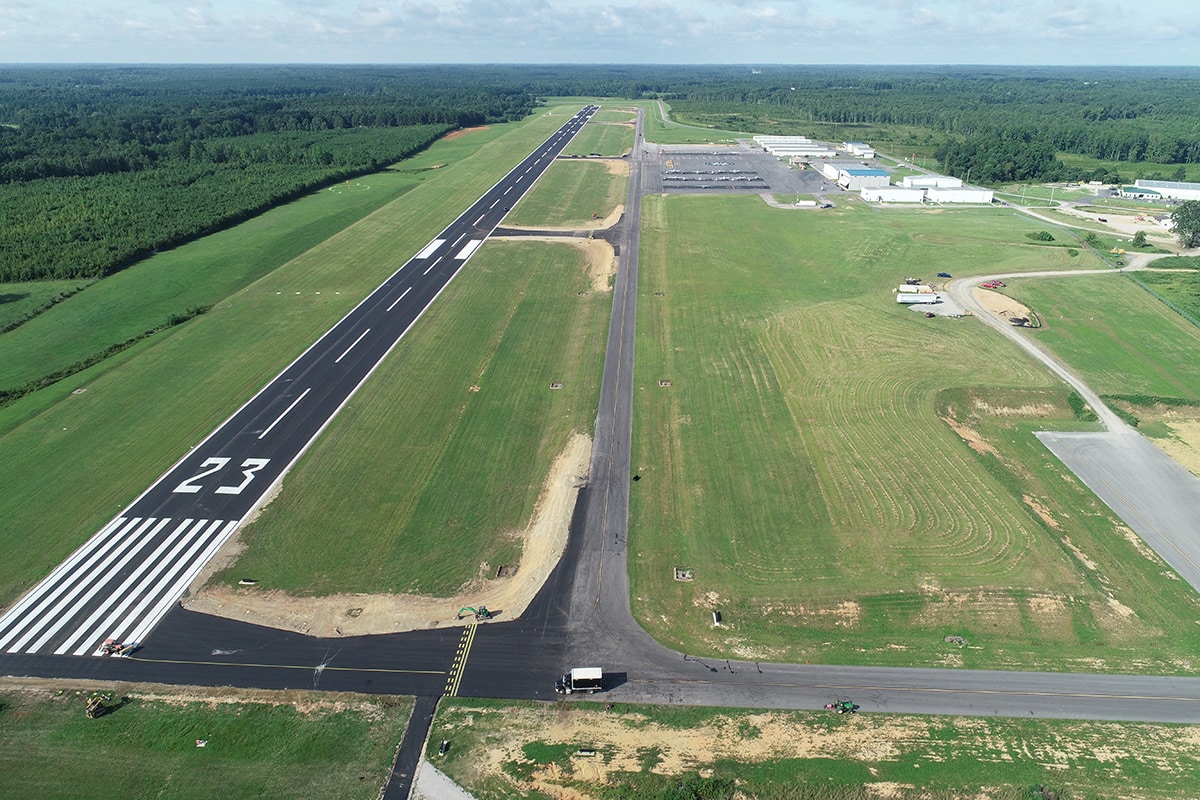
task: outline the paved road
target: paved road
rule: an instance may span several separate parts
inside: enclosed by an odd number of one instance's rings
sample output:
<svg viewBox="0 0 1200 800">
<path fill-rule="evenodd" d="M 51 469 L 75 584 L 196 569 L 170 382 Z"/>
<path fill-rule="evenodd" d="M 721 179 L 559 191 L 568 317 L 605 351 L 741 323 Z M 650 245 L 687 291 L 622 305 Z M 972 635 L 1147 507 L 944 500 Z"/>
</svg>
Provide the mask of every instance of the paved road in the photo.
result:
<svg viewBox="0 0 1200 800">
<path fill-rule="evenodd" d="M 584 125 L 598 107 L 588 106 L 577 113 L 286 369 L 0 618 L 0 650 L 10 653 L 94 654 L 105 639 L 144 641 L 207 562 L 228 539 L 471 257 L 508 211 Z"/>
</svg>

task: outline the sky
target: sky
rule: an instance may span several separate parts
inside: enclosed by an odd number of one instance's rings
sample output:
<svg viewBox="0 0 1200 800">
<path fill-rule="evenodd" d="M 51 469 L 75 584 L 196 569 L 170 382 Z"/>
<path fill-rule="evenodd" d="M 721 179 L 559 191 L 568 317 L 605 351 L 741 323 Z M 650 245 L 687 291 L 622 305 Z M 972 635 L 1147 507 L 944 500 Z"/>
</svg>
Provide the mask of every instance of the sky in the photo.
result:
<svg viewBox="0 0 1200 800">
<path fill-rule="evenodd" d="M 1195 0 L 0 0 L 0 63 L 595 63 L 1157 65 L 1200 66 L 1200 3 Z"/>
</svg>

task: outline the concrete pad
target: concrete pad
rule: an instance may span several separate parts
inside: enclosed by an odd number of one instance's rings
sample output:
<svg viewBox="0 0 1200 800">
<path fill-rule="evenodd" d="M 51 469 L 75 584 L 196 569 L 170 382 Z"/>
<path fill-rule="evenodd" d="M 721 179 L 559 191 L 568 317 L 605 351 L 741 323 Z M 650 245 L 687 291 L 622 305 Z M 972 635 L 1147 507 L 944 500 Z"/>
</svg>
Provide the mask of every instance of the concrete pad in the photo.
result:
<svg viewBox="0 0 1200 800">
<path fill-rule="evenodd" d="M 1143 436 L 1134 432 L 1115 433 L 1040 432 L 1037 437 L 1049 449 L 1192 587 L 1200 593 L 1200 527 L 1195 514 L 1200 507 L 1200 479 L 1178 464 Z"/>
<path fill-rule="evenodd" d="M 473 796 L 464 790 L 428 761 L 422 761 L 412 789 L 412 800 L 475 800 Z"/>
</svg>

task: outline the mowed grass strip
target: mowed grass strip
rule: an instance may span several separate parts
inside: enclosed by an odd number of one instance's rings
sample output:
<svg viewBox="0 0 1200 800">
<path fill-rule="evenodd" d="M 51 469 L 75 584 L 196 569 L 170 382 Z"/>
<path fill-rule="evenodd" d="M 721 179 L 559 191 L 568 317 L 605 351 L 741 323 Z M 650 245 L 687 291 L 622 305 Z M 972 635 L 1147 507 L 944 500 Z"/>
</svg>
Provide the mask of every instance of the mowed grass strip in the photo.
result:
<svg viewBox="0 0 1200 800">
<path fill-rule="evenodd" d="M 226 578 L 252 573 L 263 587 L 304 594 L 401 591 L 446 596 L 480 574 L 482 564 L 515 564 L 520 556 L 520 533 L 529 521 L 550 464 L 574 431 L 592 431 L 610 294 L 589 292 L 590 280 L 581 252 L 565 244 L 492 242 L 485 245 L 288 477 L 284 499 L 271 504 L 241 535 L 250 548 Z"/>
<path fill-rule="evenodd" d="M 1036 311 L 1044 326 L 1031 333 L 1039 343 L 1061 358 L 1099 394 L 1137 394 L 1200 399 L 1200 328 L 1176 313 L 1130 278 L 1188 286 L 1188 290 L 1166 289 L 1184 301 L 1200 289 L 1195 273 L 1157 273 L 1153 272 L 1067 278 L 1032 278 L 1010 281 L 1004 291 Z"/>
<path fill-rule="evenodd" d="M 510 126 L 496 126 L 436 145 L 421 156 L 398 165 L 421 178 L 421 185 L 222 301 L 207 314 L 143 342 L 121 356 L 0 409 L 0 516 L 5 520 L 0 529 L 0 604 L 10 603 L 66 557 L 315 340 L 556 128 L 562 114 Z M 227 246 L 236 250 L 241 244 L 233 237 Z"/>
<path fill-rule="evenodd" d="M 620 122 L 599 122 L 594 119 L 583 128 L 563 151 L 563 155 L 588 155 L 595 154 L 611 157 L 620 156 L 628 152 L 633 146 L 634 129 L 630 121 L 634 116 L 625 113 L 625 119 Z"/>
<path fill-rule="evenodd" d="M 176 249 L 160 253 L 96 283 L 15 330 L 0 336 L 0 389 L 11 389 L 67 366 L 166 323 L 169 316 L 195 306 L 209 306 L 219 302 L 419 184 L 417 176 L 398 172 L 384 172 L 315 192 L 232 228 Z"/>
<path fill-rule="evenodd" d="M 901 800 L 1132 797 L 1164 800 L 1191 796 L 1200 772 L 1200 726 L 1184 725 L 878 714 L 837 715 L 819 711 L 790 711 L 587 703 L 558 705 L 447 698 L 439 705 L 425 756 L 480 800 L 579 792 L 585 796 L 655 798 L 743 797 L 758 800 L 860 800 L 883 797 Z M 444 757 L 437 752 L 442 740 L 451 744 Z M 496 758 L 478 759 L 480 752 L 495 754 Z"/>
<path fill-rule="evenodd" d="M 47 281 L 20 283 L 0 283 L 0 329 L 20 323 L 27 318 L 38 313 L 49 304 L 59 301 L 87 287 L 90 282 L 85 280 L 77 281 Z"/>
<path fill-rule="evenodd" d="M 1118 582 L 1124 567 L 1145 560 L 1124 540 L 1105 561 L 1102 581 L 1068 543 L 1096 536 L 1069 505 L 1051 526 L 1038 511 L 1043 500 L 1059 510 L 1065 501 L 1006 452 L 969 447 L 977 406 L 1053 424 L 1070 424 L 1065 388 L 1003 339 L 970 319 L 930 319 L 894 302 L 892 290 L 904 277 L 1095 266 L 1093 258 L 1024 244 L 1024 222 L 1000 211 L 877 211 L 856 205 L 819 215 L 768 209 L 756 198 L 651 198 L 644 203 L 634 435 L 636 483 L 631 504 L 631 583 L 635 615 L 656 637 L 683 650 L 759 658 L 932 665 L 1061 667 L 1105 644 L 1104 657 L 1135 661 L 1122 647 L 1154 641 L 1163 671 L 1177 653 L 1163 627 L 1190 636 L 1185 611 L 1125 619 L 1116 606 L 1136 608 L 1140 598 Z M 952 386 L 976 387 L 971 404 L 952 408 L 940 402 L 941 391 Z M 694 570 L 694 581 L 673 581 L 675 566 Z M 946 635 L 964 635 L 970 646 L 947 646 Z M 1035 400 L 1006 397 L 1013 388 L 1037 395 Z M 722 628 L 712 628 L 710 610 L 723 611 Z"/>
<path fill-rule="evenodd" d="M 628 181 L 626 164 L 617 162 L 612 169 L 606 162 L 558 159 L 551 165 L 525 197 L 517 204 L 505 221 L 513 225 L 532 227 L 568 227 L 572 225 L 590 225 L 608 216 L 625 198 Z"/>
<path fill-rule="evenodd" d="M 87 720 L 83 708 L 92 688 L 24 690 L 0 689 L 0 794 L 6 797 L 50 800 L 124 797 L 229 798 L 270 797 L 376 798 L 388 775 L 394 753 L 411 713 L 412 700 L 351 695 L 258 692 L 243 699 L 228 690 L 221 695 L 165 698 L 136 690 L 115 692 L 116 701 L 127 701 L 109 715 Z"/>
</svg>

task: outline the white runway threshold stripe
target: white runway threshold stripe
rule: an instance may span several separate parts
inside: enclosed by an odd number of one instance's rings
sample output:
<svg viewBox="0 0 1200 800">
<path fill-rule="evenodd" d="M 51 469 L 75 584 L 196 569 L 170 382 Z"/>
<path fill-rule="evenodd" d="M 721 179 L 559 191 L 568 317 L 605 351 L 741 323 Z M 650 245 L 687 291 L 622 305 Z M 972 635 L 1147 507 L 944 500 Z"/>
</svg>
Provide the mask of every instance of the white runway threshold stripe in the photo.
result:
<svg viewBox="0 0 1200 800">
<path fill-rule="evenodd" d="M 455 257 L 456 260 L 467 260 L 483 242 L 483 240 L 471 240 Z"/>
<path fill-rule="evenodd" d="M 237 528 L 238 521 L 222 520 L 120 517 L 112 521 L 0 618 L 0 647 L 10 653 L 99 654 L 100 645 L 109 637 L 125 642 L 140 641 L 178 601 L 202 567 Z"/>
<path fill-rule="evenodd" d="M 445 239 L 436 239 L 431 242 L 414 257 L 417 259 L 424 259 L 430 257 L 441 245 L 445 243 Z"/>
</svg>

